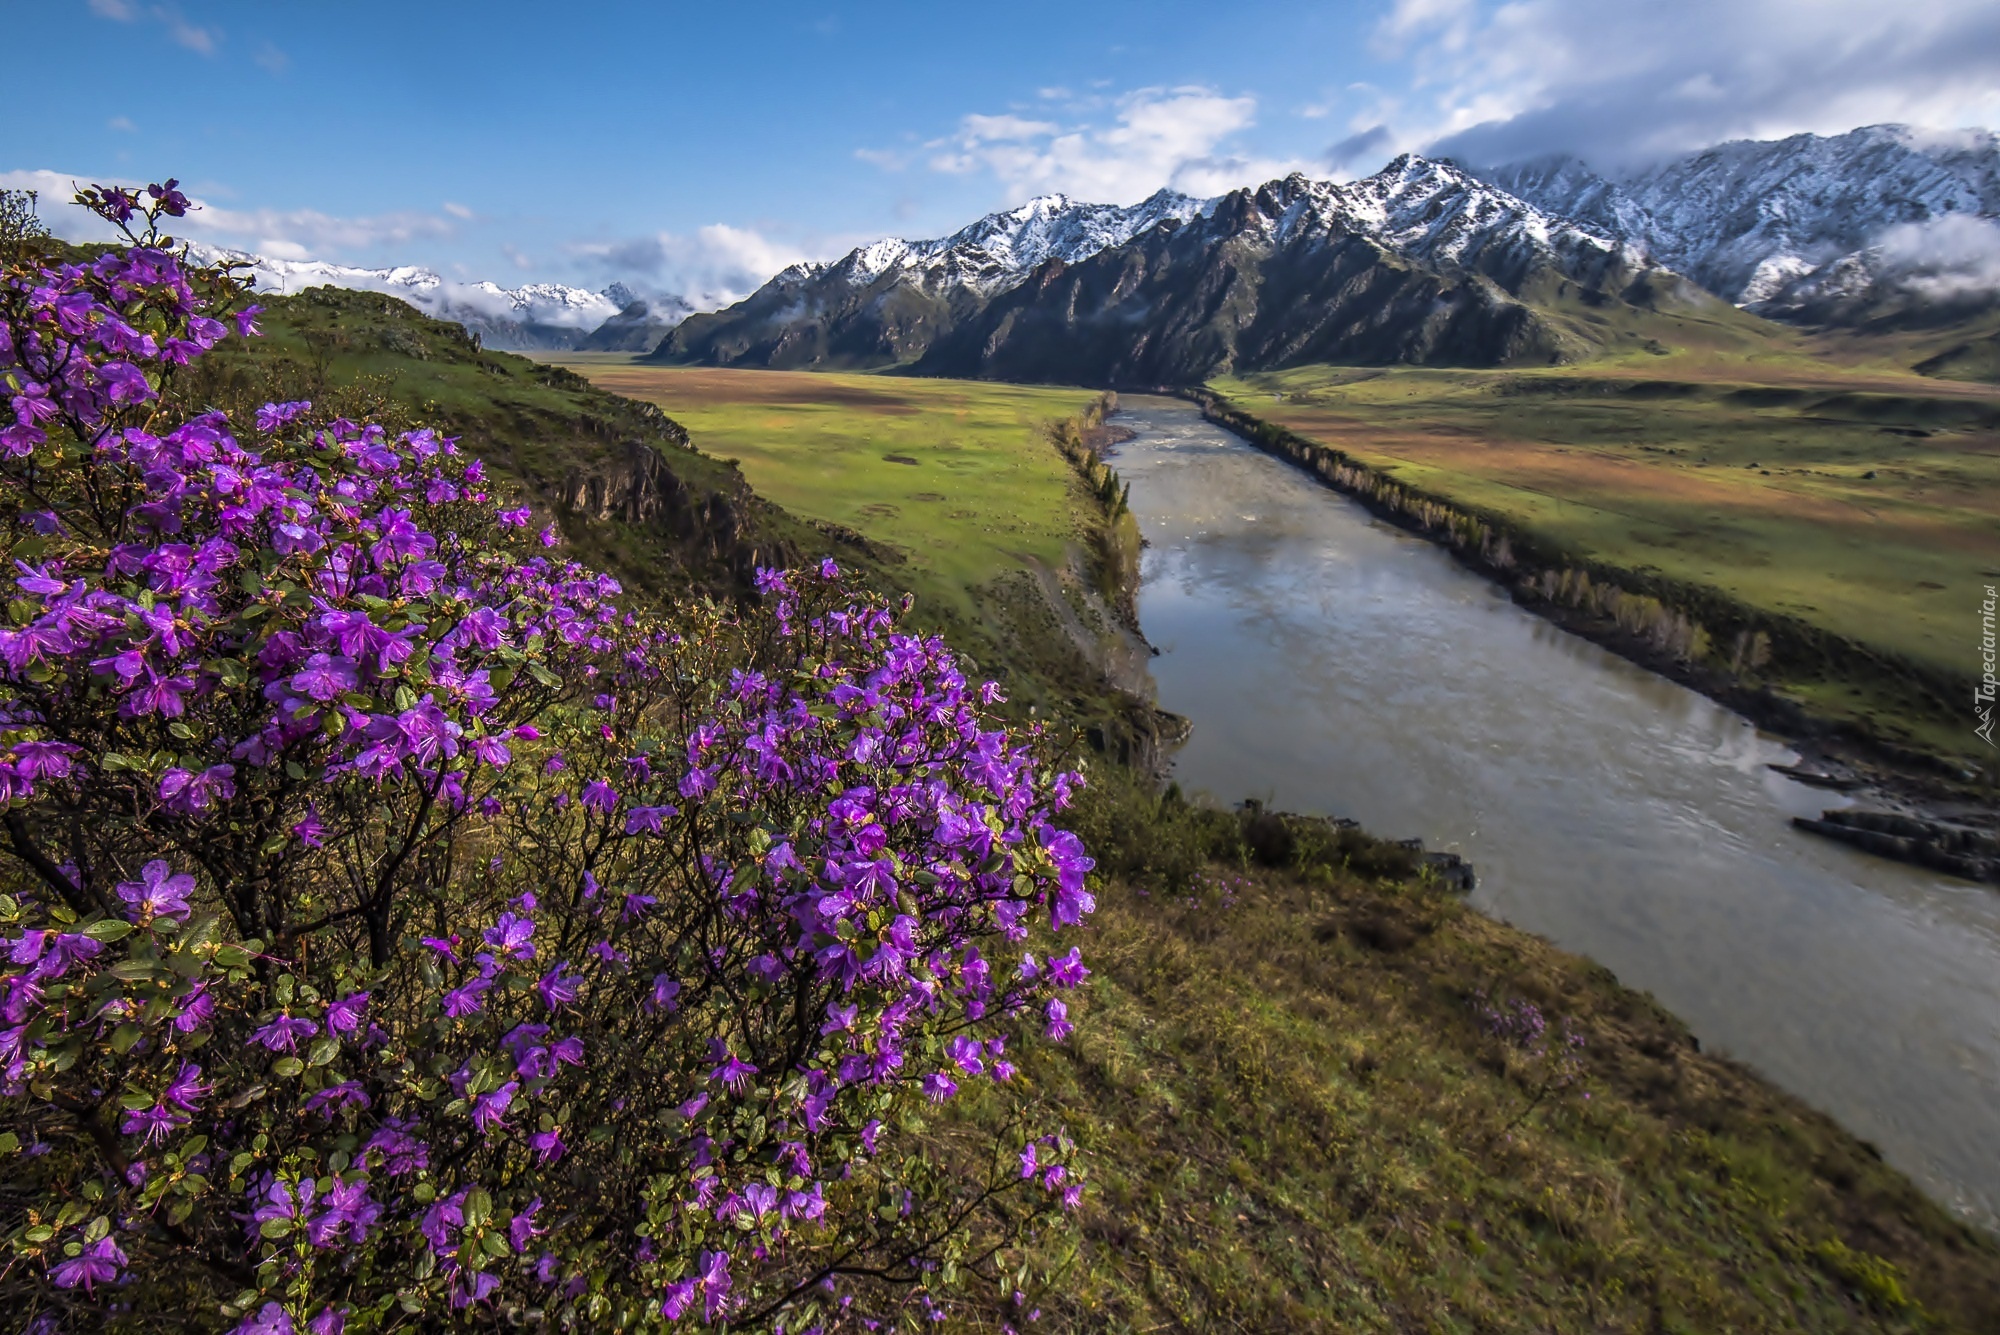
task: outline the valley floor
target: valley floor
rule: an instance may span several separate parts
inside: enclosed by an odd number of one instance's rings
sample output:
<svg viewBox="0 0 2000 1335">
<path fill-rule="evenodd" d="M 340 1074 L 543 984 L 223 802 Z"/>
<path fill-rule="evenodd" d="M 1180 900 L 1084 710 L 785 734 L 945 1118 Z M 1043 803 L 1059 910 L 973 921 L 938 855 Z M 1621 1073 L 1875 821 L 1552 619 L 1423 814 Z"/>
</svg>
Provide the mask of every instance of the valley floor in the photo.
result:
<svg viewBox="0 0 2000 1335">
<path fill-rule="evenodd" d="M 1849 1134 L 1737 1065 L 1701 1054 L 1681 1024 L 1598 967 L 1480 914 L 1411 875 L 1395 851 L 1356 834 L 1318 848 L 1260 834 L 1238 816 L 1155 797 L 1122 767 L 1095 762 L 1078 828 L 1101 861 L 1107 884 L 1083 950 L 1095 973 L 1068 1046 L 1036 1053 L 1023 1072 L 1089 1153 L 1092 1176 L 1081 1237 L 1052 1240 L 1059 1276 L 1030 1325 L 1025 1311 L 987 1313 L 992 1329 L 1572 1331 L 1980 1331 L 2000 1327 L 2000 1244 L 1956 1220 Z M 946 627 L 1072 720 L 1105 693 L 1046 616 L 1039 634 L 1025 609 L 1032 565 L 1084 540 L 1091 514 L 1037 424 L 1086 403 L 1083 393 L 867 377 L 636 368 L 608 359 L 563 359 L 604 388 L 654 401 L 689 428 L 696 448 L 737 457 L 752 485 L 807 517 L 847 525 L 904 559 L 883 575 L 966 613 Z"/>
<path fill-rule="evenodd" d="M 1955 680 L 1977 677 L 1978 608 L 1985 586 L 2000 578 L 2000 387 L 1932 380 L 1885 367 L 1843 367 L 1807 357 L 1732 358 L 1689 356 L 1627 360 L 1545 372 L 1309 367 L 1218 381 L 1214 386 L 1234 407 L 1342 452 L 1434 497 L 1516 524 L 1557 548 L 1611 566 L 1719 589 L 1750 608 L 1796 619 Z M 1780 684 L 1817 714 L 1860 720 L 1882 735 L 1944 755 L 1977 755 L 1969 708 L 1956 718 L 1918 707 L 1895 680 L 1804 673 Z"/>
</svg>

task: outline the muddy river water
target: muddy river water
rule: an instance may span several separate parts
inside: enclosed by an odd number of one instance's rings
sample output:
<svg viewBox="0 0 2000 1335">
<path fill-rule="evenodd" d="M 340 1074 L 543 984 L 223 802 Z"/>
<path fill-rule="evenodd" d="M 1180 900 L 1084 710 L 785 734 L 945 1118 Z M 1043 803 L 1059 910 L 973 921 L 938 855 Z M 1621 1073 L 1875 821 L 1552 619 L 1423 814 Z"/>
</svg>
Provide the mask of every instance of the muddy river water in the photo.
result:
<svg viewBox="0 0 2000 1335">
<path fill-rule="evenodd" d="M 1356 817 L 1373 832 L 1459 852 L 1476 865 L 1477 907 L 1601 962 L 1687 1020 L 1707 1049 L 1733 1055 L 1844 1123 L 1947 1204 L 1990 1227 L 2000 1223 L 2000 892 L 1863 855 L 1791 828 L 1788 820 L 1841 802 L 1770 771 L 1795 754 L 1733 712 L 1547 624 L 1425 542 L 1378 522 L 1358 505 L 1205 421 L 1178 400 L 1128 399 L 1117 421 L 1140 433 L 1116 454 L 1148 545 L 1139 604 L 1160 705 L 1194 721 L 1174 772 L 1182 786 L 1229 802 L 1256 796 L 1287 810 Z"/>
</svg>

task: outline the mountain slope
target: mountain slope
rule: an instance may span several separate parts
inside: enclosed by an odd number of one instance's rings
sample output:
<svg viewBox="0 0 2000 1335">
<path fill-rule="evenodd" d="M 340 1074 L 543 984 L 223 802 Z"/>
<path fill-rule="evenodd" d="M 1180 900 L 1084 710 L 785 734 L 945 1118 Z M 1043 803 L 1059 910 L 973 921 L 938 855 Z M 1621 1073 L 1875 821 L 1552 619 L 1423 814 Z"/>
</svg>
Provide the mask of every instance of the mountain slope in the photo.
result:
<svg viewBox="0 0 2000 1335">
<path fill-rule="evenodd" d="M 1481 169 L 1479 177 L 1549 212 L 1564 216 L 1645 250 L 1655 261 L 1686 274 L 1732 302 L 1803 322 L 1854 319 L 1838 303 L 1874 289 L 1865 306 L 1880 307 L 1889 289 L 1908 288 L 1908 273 L 1936 249 L 1937 228 L 1960 229 L 1969 221 L 2000 216 L 2000 138 L 1986 131 L 1929 132 L 1902 125 L 1876 125 L 1831 137 L 1803 134 L 1776 141 L 1735 141 L 1641 170 L 1608 175 L 1567 154 Z"/>
<path fill-rule="evenodd" d="M 661 362 L 823 369 L 907 366 L 918 373 L 1114 384 L 1183 383 L 1216 373 L 1321 360 L 1482 365 L 1570 360 L 1642 336 L 1625 327 L 1663 305 L 1696 309 L 1714 304 L 1684 281 L 1651 265 L 1641 250 L 1539 210 L 1445 163 L 1406 154 L 1371 178 L 1345 185 L 1294 176 L 1204 202 L 1162 194 L 1129 211 L 1045 200 L 979 222 L 942 242 L 876 242 L 828 266 L 794 266 L 734 308 L 685 321 L 653 354 Z"/>
<path fill-rule="evenodd" d="M 1194 218 L 1205 205 L 1184 195 L 1163 191 L 1131 208 L 1084 203 L 1059 195 L 1039 197 L 1013 210 L 992 214 L 942 239 L 914 242 L 891 238 L 860 247 L 833 263 L 791 265 L 746 299 L 722 311 L 691 316 L 658 347 L 656 360 L 715 365 L 748 365 L 781 369 L 867 369 L 910 362 L 921 356 L 933 339 L 994 295 L 1009 290 L 1046 261 L 1077 262 L 1169 220 Z"/>
</svg>

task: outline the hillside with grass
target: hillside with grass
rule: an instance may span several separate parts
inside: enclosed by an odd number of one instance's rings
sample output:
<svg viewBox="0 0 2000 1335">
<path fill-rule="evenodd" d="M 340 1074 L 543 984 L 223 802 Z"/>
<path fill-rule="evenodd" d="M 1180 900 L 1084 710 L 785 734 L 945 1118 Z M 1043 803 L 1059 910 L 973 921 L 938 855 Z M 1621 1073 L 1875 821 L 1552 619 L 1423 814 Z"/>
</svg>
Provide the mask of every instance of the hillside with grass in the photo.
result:
<svg viewBox="0 0 2000 1335">
<path fill-rule="evenodd" d="M 1009 681 L 1015 708 L 1052 718 L 1093 775 L 1077 823 L 1099 860 L 1099 906 L 1083 946 L 1094 976 L 1078 996 L 1070 1043 L 1023 1062 L 1024 1089 L 1075 1136 L 1090 1179 L 1077 1229 L 1049 1232 L 1041 1259 L 1052 1278 L 1013 1303 L 962 1309 L 963 1328 L 1080 1330 L 1983 1331 L 2000 1322 L 2000 1246 L 1955 1220 L 1851 1136 L 1735 1065 L 1703 1055 L 1681 1025 L 1598 968 L 1476 913 L 1422 878 L 1408 850 L 1322 823 L 1191 807 L 1093 749 L 1087 720 L 1126 708 L 1046 610 L 1031 620 L 1033 563 L 1059 560 L 1104 521 L 1037 419 L 1084 409 L 1091 395 L 940 382 L 646 370 L 626 381 L 615 362 L 582 365 L 600 384 L 663 402 L 690 442 L 636 405 L 517 358 L 455 351 L 441 368 L 416 315 L 383 308 L 367 317 L 373 350 L 324 361 L 322 388 L 423 409 L 436 383 L 457 392 L 469 447 L 483 434 L 514 449 L 522 479 L 557 479 L 599 438 L 583 421 L 656 422 L 654 442 L 681 474 L 773 493 L 754 513 L 778 539 L 846 545 L 884 589 L 956 611 L 943 624 Z M 559 511 L 578 541 L 620 545 L 627 566 L 672 557 L 672 535 Z M 901 1129 L 948 1149 L 1000 1109 L 961 1099 L 949 1114 L 905 1112 Z M 266 321 L 275 335 L 236 367 L 246 382 L 305 344 L 286 307 Z M 431 356 L 383 346 L 398 331 Z"/>
</svg>

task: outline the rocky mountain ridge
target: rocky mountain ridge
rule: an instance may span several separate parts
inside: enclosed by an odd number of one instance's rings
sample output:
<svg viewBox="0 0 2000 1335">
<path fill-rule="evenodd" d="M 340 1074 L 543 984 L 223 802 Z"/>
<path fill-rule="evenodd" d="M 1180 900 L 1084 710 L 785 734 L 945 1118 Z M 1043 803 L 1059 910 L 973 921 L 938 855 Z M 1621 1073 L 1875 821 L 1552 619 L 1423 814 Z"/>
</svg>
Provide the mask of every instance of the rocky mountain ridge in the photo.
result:
<svg viewBox="0 0 2000 1335">
<path fill-rule="evenodd" d="M 1922 306 L 1956 275 L 1990 279 L 2000 235 L 2000 137 L 1983 130 L 1940 132 L 1887 123 L 1832 136 L 1803 134 L 1776 141 L 1733 141 L 1646 168 L 1604 172 L 1569 154 L 1547 156 L 1476 171 L 1480 178 L 1540 208 L 1642 249 L 1655 261 L 1685 273 L 1725 299 L 1778 318 L 1818 323 L 1854 321 L 1864 306 L 1914 295 Z M 1994 290 L 1986 282 L 1957 282 L 1958 296 Z"/>
<path fill-rule="evenodd" d="M 1343 184 L 1296 175 L 1202 202 L 1165 194 L 1118 212 L 1052 196 L 988 218 L 937 242 L 877 242 L 828 265 L 793 266 L 738 305 L 684 321 L 653 354 L 656 361 L 825 369 L 906 366 L 919 373 L 1115 383 L 1167 383 L 1298 360 L 1499 362 L 1572 359 L 1601 345 L 1589 331 L 1538 310 L 1537 302 L 1701 300 L 1689 284 L 1657 268 L 1640 249 L 1528 204 L 1446 162 L 1405 154 L 1371 177 Z"/>
</svg>

